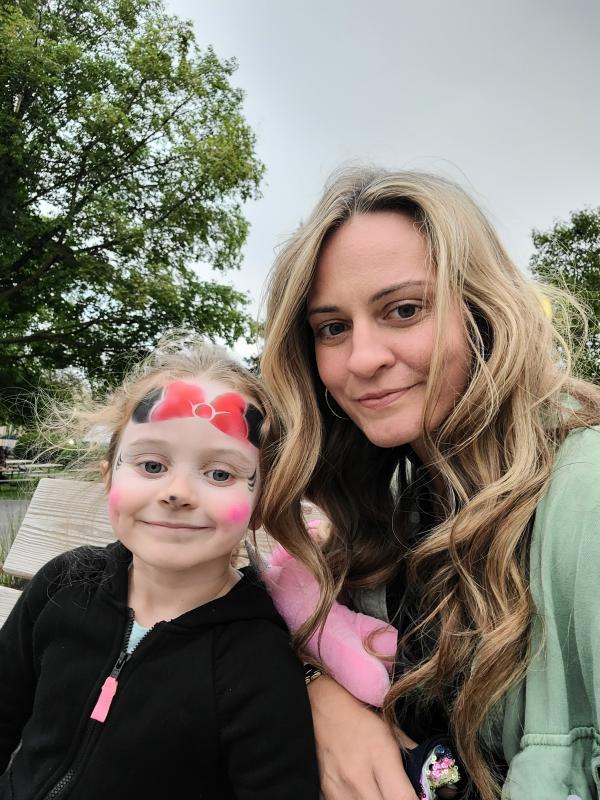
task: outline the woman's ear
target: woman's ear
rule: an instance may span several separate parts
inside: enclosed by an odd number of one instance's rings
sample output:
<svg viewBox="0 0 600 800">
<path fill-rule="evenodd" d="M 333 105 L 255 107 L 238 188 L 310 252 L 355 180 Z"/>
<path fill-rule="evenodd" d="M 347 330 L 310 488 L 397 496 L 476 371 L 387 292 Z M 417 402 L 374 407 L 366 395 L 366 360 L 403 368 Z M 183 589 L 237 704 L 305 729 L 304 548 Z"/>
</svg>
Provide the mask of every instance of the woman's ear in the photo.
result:
<svg viewBox="0 0 600 800">
<path fill-rule="evenodd" d="M 100 471 L 102 480 L 105 485 L 106 489 L 110 489 L 111 477 L 111 471 L 109 462 L 107 460 L 103 460 L 100 464 Z"/>
</svg>

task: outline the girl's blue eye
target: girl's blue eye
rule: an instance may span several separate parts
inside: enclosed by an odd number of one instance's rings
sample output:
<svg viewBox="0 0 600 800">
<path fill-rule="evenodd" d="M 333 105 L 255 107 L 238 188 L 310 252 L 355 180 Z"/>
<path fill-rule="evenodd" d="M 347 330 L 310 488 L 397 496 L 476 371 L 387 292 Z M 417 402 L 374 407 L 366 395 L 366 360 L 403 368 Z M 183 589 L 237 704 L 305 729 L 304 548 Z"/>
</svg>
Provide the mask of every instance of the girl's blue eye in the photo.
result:
<svg viewBox="0 0 600 800">
<path fill-rule="evenodd" d="M 164 465 L 159 462 L 153 461 L 147 461 L 143 463 L 143 468 L 146 473 L 154 475 L 161 473 L 164 467 Z"/>
<path fill-rule="evenodd" d="M 209 474 L 215 482 L 226 482 L 232 477 L 230 472 L 224 470 L 218 469 L 214 469 L 209 472 Z"/>
</svg>

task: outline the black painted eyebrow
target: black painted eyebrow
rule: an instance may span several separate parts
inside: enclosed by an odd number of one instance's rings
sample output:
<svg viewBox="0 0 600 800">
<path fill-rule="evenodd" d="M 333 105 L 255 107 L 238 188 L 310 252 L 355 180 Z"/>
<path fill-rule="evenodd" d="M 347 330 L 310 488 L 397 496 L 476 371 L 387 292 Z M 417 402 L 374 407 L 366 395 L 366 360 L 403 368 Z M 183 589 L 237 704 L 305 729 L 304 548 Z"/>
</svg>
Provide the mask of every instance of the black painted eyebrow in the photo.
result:
<svg viewBox="0 0 600 800">
<path fill-rule="evenodd" d="M 394 292 L 411 288 L 421 288 L 427 283 L 424 281 L 406 281 L 396 284 L 394 284 L 379 291 L 370 297 L 368 302 L 372 304 L 378 301 L 384 297 Z M 307 314 L 307 319 L 314 315 L 329 313 L 336 313 L 340 311 L 339 306 L 329 305 L 324 306 L 318 306 L 309 310 Z"/>
</svg>

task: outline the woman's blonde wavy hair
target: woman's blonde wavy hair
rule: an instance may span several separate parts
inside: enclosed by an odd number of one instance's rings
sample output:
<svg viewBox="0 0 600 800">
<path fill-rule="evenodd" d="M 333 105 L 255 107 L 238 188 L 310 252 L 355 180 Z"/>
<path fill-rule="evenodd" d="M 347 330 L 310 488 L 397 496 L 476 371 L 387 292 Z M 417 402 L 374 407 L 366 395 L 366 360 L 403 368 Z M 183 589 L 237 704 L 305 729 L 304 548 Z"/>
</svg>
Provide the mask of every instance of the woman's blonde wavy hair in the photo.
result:
<svg viewBox="0 0 600 800">
<path fill-rule="evenodd" d="M 556 450 L 570 429 L 600 422 L 600 388 L 571 376 L 568 297 L 529 280 L 510 259 L 483 213 L 462 189 L 446 179 L 426 173 L 349 170 L 333 176 L 314 212 L 280 252 L 270 277 L 264 351 L 260 369 L 284 426 L 279 451 L 263 490 L 263 522 L 270 532 L 314 571 L 323 586 L 318 610 L 299 633 L 299 646 L 324 617 L 336 595 L 343 589 L 383 584 L 402 570 L 409 586 L 418 587 L 417 623 L 402 635 L 424 655 L 417 664 L 408 665 L 393 684 L 386 699 L 385 714 L 391 721 L 400 698 L 416 698 L 418 703 L 442 702 L 450 718 L 453 735 L 468 773 L 484 800 L 498 797 L 498 781 L 487 759 L 482 735 L 493 708 L 527 669 L 533 608 L 527 581 L 528 540 L 534 512 L 549 479 Z M 427 386 L 423 430 L 429 456 L 427 466 L 443 481 L 445 517 L 414 546 L 408 542 L 408 517 L 412 507 L 413 457 L 407 447 L 381 449 L 370 443 L 352 421 L 336 419 L 324 405 L 324 388 L 316 369 L 313 340 L 306 318 L 307 299 L 325 238 L 354 215 L 393 210 L 414 220 L 426 241 L 434 276 L 436 333 Z M 466 337 L 472 357 L 469 383 L 445 421 L 434 431 L 428 427 L 444 368 L 444 319 L 453 300 L 461 302 Z M 332 524 L 324 554 L 311 545 L 301 519 L 300 500 L 306 496 L 322 508 Z M 552 300 L 554 326 L 546 309 Z"/>
<path fill-rule="evenodd" d="M 269 471 L 280 432 L 276 416 L 268 395 L 258 378 L 236 361 L 225 348 L 214 344 L 193 333 L 173 332 L 164 336 L 149 356 L 132 368 L 118 387 L 108 391 L 104 397 L 97 399 L 86 397 L 65 405 L 52 403 L 40 417 L 40 436 L 47 440 L 49 449 L 59 447 L 72 453 L 70 474 L 83 479 L 98 480 L 100 472 L 105 473 L 109 484 L 122 433 L 139 402 L 152 391 L 174 380 L 196 380 L 204 378 L 221 382 L 250 399 L 264 417 L 261 429 L 260 468 L 261 476 Z M 260 498 L 250 524 L 254 528 L 260 526 Z"/>
</svg>

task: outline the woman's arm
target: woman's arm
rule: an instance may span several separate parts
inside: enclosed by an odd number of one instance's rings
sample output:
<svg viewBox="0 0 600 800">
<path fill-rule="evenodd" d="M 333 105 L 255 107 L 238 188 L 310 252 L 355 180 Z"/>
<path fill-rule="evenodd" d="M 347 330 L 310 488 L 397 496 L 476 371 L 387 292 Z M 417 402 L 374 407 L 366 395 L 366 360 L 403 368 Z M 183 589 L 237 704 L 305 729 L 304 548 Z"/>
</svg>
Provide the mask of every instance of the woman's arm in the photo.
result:
<svg viewBox="0 0 600 800">
<path fill-rule="evenodd" d="M 328 676 L 321 676 L 309 684 L 309 696 L 312 710 L 321 778 L 321 789 L 324 800 L 416 800 L 416 795 L 404 770 L 398 743 L 394 734 L 378 715 L 357 700 Z M 406 737 L 402 743 L 409 747 L 415 745 Z"/>
</svg>

